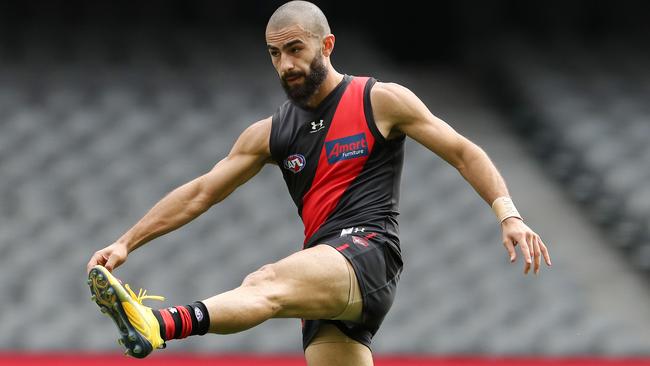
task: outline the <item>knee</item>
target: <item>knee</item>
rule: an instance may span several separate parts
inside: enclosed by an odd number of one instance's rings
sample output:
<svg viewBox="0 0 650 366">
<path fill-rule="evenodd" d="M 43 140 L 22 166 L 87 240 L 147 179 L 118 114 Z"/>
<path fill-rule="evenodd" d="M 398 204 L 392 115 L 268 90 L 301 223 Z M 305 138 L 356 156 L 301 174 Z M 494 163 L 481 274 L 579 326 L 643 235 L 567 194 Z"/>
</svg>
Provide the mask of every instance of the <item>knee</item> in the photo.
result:
<svg viewBox="0 0 650 366">
<path fill-rule="evenodd" d="M 247 276 L 242 283 L 241 287 L 248 290 L 256 299 L 259 306 L 274 314 L 282 310 L 282 305 L 286 296 L 285 286 L 283 286 L 281 281 L 273 264 L 264 266 Z"/>
<path fill-rule="evenodd" d="M 251 273 L 246 277 L 242 283 L 242 287 L 256 287 L 265 288 L 271 285 L 276 282 L 277 278 L 277 274 L 273 264 L 269 264 L 263 266 L 259 269 Z"/>
</svg>

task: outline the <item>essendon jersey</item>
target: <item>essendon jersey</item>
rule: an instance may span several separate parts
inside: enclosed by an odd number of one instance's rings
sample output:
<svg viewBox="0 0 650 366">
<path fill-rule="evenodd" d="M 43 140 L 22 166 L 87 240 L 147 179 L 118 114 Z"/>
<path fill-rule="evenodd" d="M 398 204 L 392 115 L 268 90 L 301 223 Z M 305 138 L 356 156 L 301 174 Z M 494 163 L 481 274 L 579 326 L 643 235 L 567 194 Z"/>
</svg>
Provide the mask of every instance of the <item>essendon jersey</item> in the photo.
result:
<svg viewBox="0 0 650 366">
<path fill-rule="evenodd" d="M 397 242 L 397 225 L 399 185 L 403 161 L 404 139 L 386 140 L 375 125 L 370 100 L 370 92 L 375 82 L 373 78 L 347 76 L 316 108 L 308 109 L 300 107 L 290 101 L 285 102 L 273 115 L 270 142 L 271 153 L 281 170 L 291 196 L 304 223 L 305 247 L 310 247 L 320 240 L 339 234 L 345 228 L 363 228 L 367 231 L 379 230 Z"/>
</svg>

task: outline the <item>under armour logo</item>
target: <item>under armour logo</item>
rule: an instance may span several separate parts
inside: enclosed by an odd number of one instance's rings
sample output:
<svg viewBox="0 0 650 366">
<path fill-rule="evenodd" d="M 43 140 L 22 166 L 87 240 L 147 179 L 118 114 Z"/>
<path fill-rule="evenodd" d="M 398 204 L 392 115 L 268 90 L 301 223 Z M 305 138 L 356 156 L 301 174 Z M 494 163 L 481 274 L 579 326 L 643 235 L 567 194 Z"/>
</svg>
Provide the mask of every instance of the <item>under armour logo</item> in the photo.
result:
<svg viewBox="0 0 650 366">
<path fill-rule="evenodd" d="M 174 307 L 169 307 L 168 309 L 171 314 L 176 313 L 178 312 L 176 308 Z"/>
<path fill-rule="evenodd" d="M 324 129 L 324 122 L 322 119 L 318 121 L 320 122 L 314 122 L 316 121 L 311 122 L 311 129 L 310 133 L 314 133 Z"/>
<path fill-rule="evenodd" d="M 341 236 L 349 235 L 354 233 L 365 232 L 365 227 L 352 227 L 350 228 L 342 229 L 340 236 L 343 237 Z"/>
</svg>

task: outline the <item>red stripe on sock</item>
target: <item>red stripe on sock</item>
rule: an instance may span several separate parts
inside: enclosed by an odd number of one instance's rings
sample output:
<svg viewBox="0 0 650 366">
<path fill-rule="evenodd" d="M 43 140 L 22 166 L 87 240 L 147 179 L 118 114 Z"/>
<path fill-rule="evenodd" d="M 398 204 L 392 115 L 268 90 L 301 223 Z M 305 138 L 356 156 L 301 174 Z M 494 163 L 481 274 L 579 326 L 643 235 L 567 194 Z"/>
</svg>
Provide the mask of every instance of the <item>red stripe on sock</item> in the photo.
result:
<svg viewBox="0 0 650 366">
<path fill-rule="evenodd" d="M 182 328 L 181 333 L 179 337 L 179 339 L 185 338 L 191 334 L 192 330 L 192 320 L 189 311 L 186 307 L 182 306 L 177 306 L 176 308 L 179 312 L 181 318 Z"/>
<path fill-rule="evenodd" d="M 163 319 L 163 320 L 165 327 L 165 340 L 169 340 L 172 339 L 175 333 L 175 324 L 172 316 L 169 311 L 170 310 L 164 309 L 160 309 L 160 314 Z"/>
</svg>

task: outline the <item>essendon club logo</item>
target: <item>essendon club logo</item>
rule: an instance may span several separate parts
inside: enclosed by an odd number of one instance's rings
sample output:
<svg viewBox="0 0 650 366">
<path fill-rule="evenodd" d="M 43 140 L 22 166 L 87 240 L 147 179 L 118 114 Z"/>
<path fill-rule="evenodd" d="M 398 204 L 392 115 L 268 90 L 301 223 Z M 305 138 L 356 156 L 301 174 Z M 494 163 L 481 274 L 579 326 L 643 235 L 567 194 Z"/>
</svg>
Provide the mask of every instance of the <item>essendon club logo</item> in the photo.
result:
<svg viewBox="0 0 650 366">
<path fill-rule="evenodd" d="M 338 139 L 325 142 L 326 151 L 328 162 L 331 164 L 343 160 L 352 159 L 360 157 L 367 156 L 369 152 L 368 145 L 366 138 L 365 133 L 358 134 Z"/>
<path fill-rule="evenodd" d="M 289 156 L 284 160 L 284 167 L 294 173 L 296 173 L 300 172 L 304 168 L 306 164 L 306 160 L 304 156 L 300 154 L 293 154 Z"/>
</svg>

